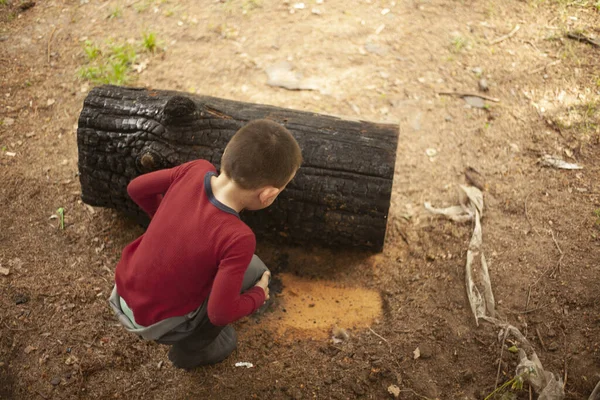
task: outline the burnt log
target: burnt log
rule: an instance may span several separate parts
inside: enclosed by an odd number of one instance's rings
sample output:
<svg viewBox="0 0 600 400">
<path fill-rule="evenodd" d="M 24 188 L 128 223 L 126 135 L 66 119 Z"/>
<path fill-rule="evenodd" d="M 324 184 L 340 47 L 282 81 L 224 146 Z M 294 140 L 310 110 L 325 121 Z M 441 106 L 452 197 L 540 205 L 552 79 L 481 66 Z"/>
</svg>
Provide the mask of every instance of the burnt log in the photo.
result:
<svg viewBox="0 0 600 400">
<path fill-rule="evenodd" d="M 93 206 L 112 207 L 124 212 L 143 224 L 148 224 L 148 216 L 128 197 L 126 187 L 133 177 L 156 170 L 171 167 L 199 158 L 208 160 L 218 168 L 223 150 L 234 133 L 250 120 L 265 118 L 281 123 L 295 136 L 302 150 L 304 162 L 294 179 L 271 207 L 260 211 L 242 213 L 242 219 L 260 236 L 270 238 L 276 237 L 294 243 L 311 242 L 327 246 L 353 246 L 381 250 L 384 243 L 394 172 L 395 157 L 399 130 L 397 125 L 348 120 L 312 113 L 171 91 L 126 88 L 108 85 L 92 89 L 86 98 L 78 122 L 77 138 L 79 154 L 79 168 L 83 202 Z"/>
</svg>

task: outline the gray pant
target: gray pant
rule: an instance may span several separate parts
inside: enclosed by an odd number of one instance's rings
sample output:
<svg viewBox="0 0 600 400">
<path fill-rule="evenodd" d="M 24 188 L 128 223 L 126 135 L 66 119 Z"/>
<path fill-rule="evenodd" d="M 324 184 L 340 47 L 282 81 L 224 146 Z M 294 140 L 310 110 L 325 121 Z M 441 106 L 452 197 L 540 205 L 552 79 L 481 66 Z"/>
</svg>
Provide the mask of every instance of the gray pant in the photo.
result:
<svg viewBox="0 0 600 400">
<path fill-rule="evenodd" d="M 174 365 L 181 368 L 190 369 L 197 366 L 221 362 L 230 355 L 237 346 L 237 337 L 234 329 L 230 326 L 222 327 L 213 325 L 207 315 L 208 299 L 197 309 L 186 315 L 169 318 L 147 327 L 135 326 L 129 318 L 124 314 L 120 304 L 120 298 L 115 286 L 109 300 L 111 306 L 123 326 L 130 332 L 136 334 L 145 339 L 152 340 L 162 344 L 173 345 L 168 355 Z M 254 255 L 244 275 L 241 292 L 245 292 L 254 286 L 268 269 L 259 257 Z"/>
</svg>

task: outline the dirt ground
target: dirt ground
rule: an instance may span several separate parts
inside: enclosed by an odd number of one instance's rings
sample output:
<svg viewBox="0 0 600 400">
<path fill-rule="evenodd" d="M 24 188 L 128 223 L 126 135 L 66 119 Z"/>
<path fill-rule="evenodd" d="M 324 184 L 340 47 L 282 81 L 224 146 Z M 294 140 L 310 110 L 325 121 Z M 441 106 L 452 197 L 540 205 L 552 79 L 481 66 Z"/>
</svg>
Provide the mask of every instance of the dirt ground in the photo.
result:
<svg viewBox="0 0 600 400">
<path fill-rule="evenodd" d="M 422 208 L 426 200 L 437 206 L 454 205 L 467 166 L 483 175 L 485 209 L 483 222 L 484 244 L 500 318 L 518 327 L 534 345 L 544 367 L 563 379 L 567 399 L 586 399 L 600 378 L 600 295 L 600 47 L 566 38 L 567 31 L 600 35 L 600 2 L 573 0 L 486 0 L 308 1 L 302 9 L 293 2 L 264 0 L 192 1 L 159 0 L 117 1 L 86 0 L 40 1 L 28 9 L 18 0 L 1 0 L 0 5 L 0 264 L 9 274 L 0 276 L 0 399 L 63 399 L 86 398 L 164 399 L 199 398 L 230 399 L 321 399 L 392 398 L 387 387 L 398 385 L 401 399 L 484 399 L 496 386 L 514 377 L 517 355 L 501 350 L 497 329 L 484 322 L 477 328 L 466 298 L 464 264 L 472 226 L 433 217 Z M 135 339 L 118 326 L 106 302 L 113 284 L 113 272 L 122 248 L 143 230 L 113 211 L 82 205 L 77 170 L 76 121 L 86 94 L 93 85 L 77 75 L 86 62 L 85 40 L 102 46 L 109 40 L 138 42 L 145 31 L 155 32 L 160 50 L 153 54 L 140 51 L 131 85 L 186 91 L 239 100 L 376 121 L 398 121 L 401 126 L 394 187 L 385 251 L 377 255 L 312 248 L 277 247 L 260 241 L 258 250 L 284 287 L 265 311 L 238 322 L 239 349 L 222 364 L 185 373 L 172 367 L 166 357 L 168 347 Z M 305 76 L 319 81 L 320 91 L 291 91 L 266 85 L 266 67 L 286 60 Z M 484 109 L 469 107 L 464 99 L 440 92 L 476 92 L 481 78 L 486 80 L 491 100 Z M 546 153 L 583 166 L 582 170 L 562 170 L 541 166 L 537 160 Z M 348 331 L 350 337 L 337 344 L 330 337 L 334 326 Z M 52 217 L 61 206 L 65 211 L 65 229 Z M 527 385 L 516 393 L 518 399 L 531 399 Z M 254 363 L 253 369 L 234 367 L 239 360 Z"/>
</svg>

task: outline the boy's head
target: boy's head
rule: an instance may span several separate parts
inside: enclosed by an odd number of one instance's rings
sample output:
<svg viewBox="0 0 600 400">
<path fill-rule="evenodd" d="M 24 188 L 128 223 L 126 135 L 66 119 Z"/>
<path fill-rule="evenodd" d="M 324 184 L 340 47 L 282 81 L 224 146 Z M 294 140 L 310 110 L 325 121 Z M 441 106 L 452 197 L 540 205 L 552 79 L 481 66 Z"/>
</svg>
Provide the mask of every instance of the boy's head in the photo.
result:
<svg viewBox="0 0 600 400">
<path fill-rule="evenodd" d="M 301 150 L 291 133 L 280 124 L 266 119 L 252 121 L 237 131 L 226 147 L 221 160 L 221 172 L 243 189 L 252 192 L 256 195 L 255 201 L 248 205 L 247 209 L 258 209 L 268 207 L 294 176 L 302 162 Z"/>
</svg>

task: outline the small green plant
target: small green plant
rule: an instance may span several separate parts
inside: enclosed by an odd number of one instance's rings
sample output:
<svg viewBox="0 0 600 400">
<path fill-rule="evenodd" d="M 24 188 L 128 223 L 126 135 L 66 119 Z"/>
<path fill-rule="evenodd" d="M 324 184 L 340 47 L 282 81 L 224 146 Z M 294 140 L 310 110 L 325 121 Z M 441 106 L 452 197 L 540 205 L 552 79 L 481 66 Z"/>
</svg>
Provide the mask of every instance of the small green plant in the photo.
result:
<svg viewBox="0 0 600 400">
<path fill-rule="evenodd" d="M 136 12 L 140 13 L 144 12 L 148 10 L 151 4 L 151 1 L 149 0 L 144 0 L 146 1 L 141 1 L 137 3 L 133 6 Z"/>
<path fill-rule="evenodd" d="M 111 55 L 110 53 L 110 58 L 117 61 L 122 64 L 130 64 L 134 62 L 137 56 L 134 47 L 127 43 L 125 44 L 118 44 L 110 46 Z"/>
<path fill-rule="evenodd" d="M 88 61 L 92 61 L 96 59 L 101 53 L 100 48 L 91 41 L 87 39 L 84 43 L 84 50 L 88 59 Z"/>
<path fill-rule="evenodd" d="M 121 7 L 117 6 L 111 10 L 107 18 L 110 19 L 114 19 L 121 18 L 122 16 L 122 11 Z"/>
<path fill-rule="evenodd" d="M 468 43 L 467 39 L 461 36 L 456 36 L 452 39 L 451 46 L 451 51 L 454 53 L 459 53 L 463 51 L 466 47 Z"/>
<path fill-rule="evenodd" d="M 524 376 L 528 374 L 532 374 L 536 372 L 531 370 L 530 371 L 526 371 L 521 374 L 514 377 L 506 382 L 500 386 L 487 396 L 486 396 L 484 400 L 489 400 L 497 398 L 498 395 L 508 390 L 518 391 L 523 389 L 524 380 Z"/>
<path fill-rule="evenodd" d="M 59 220 L 59 228 L 62 230 L 64 230 L 64 215 L 65 211 L 63 207 L 61 207 L 57 209 L 57 212 Z"/>
<path fill-rule="evenodd" d="M 99 47 L 92 43 L 84 43 L 84 50 L 88 59 L 88 65 L 81 67 L 78 72 L 79 76 L 94 83 L 106 83 L 120 85 L 127 84 L 130 80 L 129 72 L 137 56 L 135 49 L 131 44 L 126 43 L 110 44 L 106 51 L 101 51 Z"/>
<path fill-rule="evenodd" d="M 7 5 L 7 0 L 0 0 L 0 5 Z"/>
<path fill-rule="evenodd" d="M 144 32 L 143 35 L 143 47 L 150 52 L 154 52 L 156 49 L 157 45 L 156 34 L 153 32 Z"/>
</svg>

